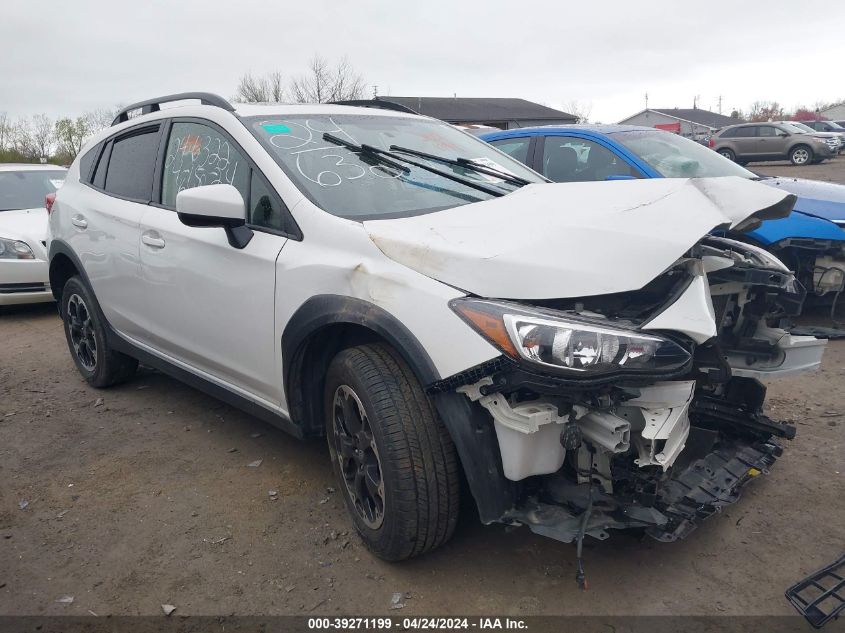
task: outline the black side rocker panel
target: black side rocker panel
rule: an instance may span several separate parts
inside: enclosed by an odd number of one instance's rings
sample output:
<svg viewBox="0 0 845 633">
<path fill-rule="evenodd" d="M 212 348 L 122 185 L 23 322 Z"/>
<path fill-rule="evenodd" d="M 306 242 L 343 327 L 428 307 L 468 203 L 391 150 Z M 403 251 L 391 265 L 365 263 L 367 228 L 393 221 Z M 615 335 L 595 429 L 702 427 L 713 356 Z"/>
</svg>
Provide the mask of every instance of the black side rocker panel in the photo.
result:
<svg viewBox="0 0 845 633">
<path fill-rule="evenodd" d="M 137 359 L 143 364 L 156 369 L 184 383 L 262 420 L 300 439 L 304 437 L 302 428 L 295 424 L 288 418 L 279 413 L 266 408 L 228 389 L 194 374 L 157 356 L 139 348 L 122 338 L 107 324 L 108 343 L 111 347 L 127 355 Z"/>
</svg>

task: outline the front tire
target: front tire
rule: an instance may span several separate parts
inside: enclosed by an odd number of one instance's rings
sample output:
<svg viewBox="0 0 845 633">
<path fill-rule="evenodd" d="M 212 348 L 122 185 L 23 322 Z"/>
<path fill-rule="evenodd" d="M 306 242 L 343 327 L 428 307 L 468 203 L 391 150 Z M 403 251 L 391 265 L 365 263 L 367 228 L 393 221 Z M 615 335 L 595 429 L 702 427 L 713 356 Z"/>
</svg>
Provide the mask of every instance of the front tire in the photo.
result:
<svg viewBox="0 0 845 633">
<path fill-rule="evenodd" d="M 731 161 L 736 162 L 736 156 L 732 150 L 726 148 L 718 150 L 719 154 L 724 157 Z"/>
<path fill-rule="evenodd" d="M 327 373 L 324 402 L 326 431 L 333 467 L 357 532 L 368 548 L 383 560 L 396 561 L 413 557 L 442 545 L 452 536 L 459 513 L 459 476 L 456 452 L 450 437 L 410 368 L 392 348 L 383 344 L 368 344 L 344 350 L 333 359 Z"/>
<path fill-rule="evenodd" d="M 813 151 L 808 146 L 802 145 L 798 145 L 791 150 L 789 158 L 793 165 L 800 166 L 811 164 L 813 160 Z"/>
<path fill-rule="evenodd" d="M 80 373 L 88 383 L 95 387 L 101 388 L 124 382 L 134 375 L 139 361 L 110 348 L 107 340 L 104 321 L 93 295 L 78 276 L 73 276 L 66 283 L 62 291 L 61 310 L 65 333 L 70 353 Z"/>
</svg>

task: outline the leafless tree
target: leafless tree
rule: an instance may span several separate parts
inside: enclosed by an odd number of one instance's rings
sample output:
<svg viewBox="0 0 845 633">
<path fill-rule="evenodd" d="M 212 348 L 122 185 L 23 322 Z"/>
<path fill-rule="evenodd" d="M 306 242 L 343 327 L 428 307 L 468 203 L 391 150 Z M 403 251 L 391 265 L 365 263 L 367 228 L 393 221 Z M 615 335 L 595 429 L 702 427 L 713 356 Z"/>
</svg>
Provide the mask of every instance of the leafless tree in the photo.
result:
<svg viewBox="0 0 845 633">
<path fill-rule="evenodd" d="M 347 58 L 343 57 L 333 66 L 319 54 L 315 54 L 309 64 L 309 68 L 307 73 L 293 79 L 290 84 L 289 92 L 294 101 L 300 103 L 323 103 L 327 102 L 363 98 L 365 89 L 364 79 L 352 66 Z"/>
<path fill-rule="evenodd" d="M 592 109 L 592 102 L 583 102 L 576 100 L 571 100 L 564 104 L 565 111 L 573 115 L 577 118 L 577 123 L 583 123 L 581 124 L 589 123 L 589 119 Z"/>
<path fill-rule="evenodd" d="M 11 144 L 12 126 L 9 118 L 7 112 L 0 112 L 0 151 L 7 149 Z"/>
<path fill-rule="evenodd" d="M 11 127 L 11 149 L 26 160 L 32 160 L 38 157 L 38 152 L 32 131 L 30 121 L 25 117 L 20 117 Z"/>
<path fill-rule="evenodd" d="M 86 121 L 88 129 L 88 133 L 92 134 L 111 125 L 116 115 L 123 107 L 118 105 L 111 109 L 103 108 L 90 111 L 83 115 Z"/>
<path fill-rule="evenodd" d="M 50 156 L 53 145 L 54 135 L 54 125 L 52 120 L 44 114 L 38 114 L 33 117 L 31 124 L 31 133 L 33 145 L 37 153 L 36 158 L 46 158 Z"/>
<path fill-rule="evenodd" d="M 283 81 L 282 73 L 277 70 L 261 76 L 254 76 L 248 72 L 240 78 L 235 101 L 251 103 L 277 103 L 285 101 L 285 92 Z"/>
<path fill-rule="evenodd" d="M 748 116 L 749 120 L 753 122 L 760 122 L 774 120 L 780 120 L 785 118 L 784 109 L 777 101 L 756 101 L 751 105 Z"/>
</svg>

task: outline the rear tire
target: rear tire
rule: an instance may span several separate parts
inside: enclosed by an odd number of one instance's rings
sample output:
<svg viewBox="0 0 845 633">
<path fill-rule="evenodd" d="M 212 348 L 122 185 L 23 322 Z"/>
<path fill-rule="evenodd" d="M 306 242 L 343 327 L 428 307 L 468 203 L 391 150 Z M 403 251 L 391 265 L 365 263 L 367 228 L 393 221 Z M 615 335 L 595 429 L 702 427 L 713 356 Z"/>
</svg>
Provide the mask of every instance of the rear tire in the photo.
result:
<svg viewBox="0 0 845 633">
<path fill-rule="evenodd" d="M 800 166 L 811 164 L 813 160 L 813 152 L 811 148 L 805 145 L 798 145 L 791 150 L 789 157 L 793 165 Z"/>
<path fill-rule="evenodd" d="M 722 156 L 736 163 L 736 156 L 732 150 L 724 148 L 717 151 Z"/>
<path fill-rule="evenodd" d="M 105 328 L 105 321 L 93 296 L 79 276 L 73 276 L 66 283 L 62 291 L 61 310 L 65 333 L 70 353 L 80 373 L 90 385 L 100 388 L 106 387 L 126 381 L 134 375 L 138 365 L 137 360 L 112 349 L 108 344 Z"/>
<path fill-rule="evenodd" d="M 459 469 L 455 449 L 450 437 L 412 371 L 393 349 L 383 344 L 368 344 L 344 350 L 333 359 L 327 373 L 324 401 L 327 439 L 335 473 L 357 532 L 368 548 L 383 560 L 396 561 L 413 557 L 442 545 L 452 536 L 459 514 Z"/>
</svg>

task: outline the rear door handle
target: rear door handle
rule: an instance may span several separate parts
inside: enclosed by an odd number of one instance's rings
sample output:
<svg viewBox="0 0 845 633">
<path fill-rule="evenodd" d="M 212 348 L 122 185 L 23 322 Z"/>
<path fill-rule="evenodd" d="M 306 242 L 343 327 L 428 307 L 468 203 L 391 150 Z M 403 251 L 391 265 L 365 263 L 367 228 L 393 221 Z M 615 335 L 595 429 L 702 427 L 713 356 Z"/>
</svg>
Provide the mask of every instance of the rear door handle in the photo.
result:
<svg viewBox="0 0 845 633">
<path fill-rule="evenodd" d="M 88 225 L 87 220 L 81 214 L 76 214 L 71 217 L 71 223 L 75 226 L 79 228 L 85 229 Z"/>
<path fill-rule="evenodd" d="M 156 232 L 147 232 L 142 235 L 141 239 L 143 243 L 151 247 L 155 248 L 160 249 L 164 248 L 166 243 L 164 239 L 159 236 Z"/>
</svg>

